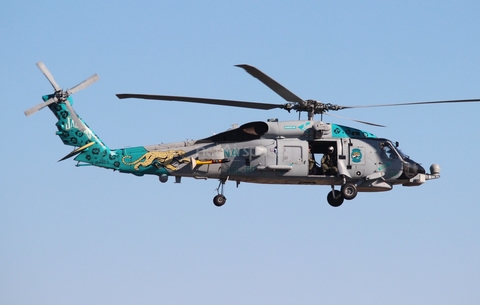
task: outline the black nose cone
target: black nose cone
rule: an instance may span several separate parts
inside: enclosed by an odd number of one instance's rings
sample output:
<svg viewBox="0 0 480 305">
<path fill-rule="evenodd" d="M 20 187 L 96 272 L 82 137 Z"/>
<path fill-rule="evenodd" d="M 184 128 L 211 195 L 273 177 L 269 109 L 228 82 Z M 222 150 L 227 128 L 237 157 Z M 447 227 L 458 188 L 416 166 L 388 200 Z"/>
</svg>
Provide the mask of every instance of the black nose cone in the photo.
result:
<svg viewBox="0 0 480 305">
<path fill-rule="evenodd" d="M 404 167 L 403 174 L 406 178 L 410 179 L 414 177 L 418 174 L 425 174 L 426 172 L 424 168 L 419 164 L 411 160 L 408 160 L 408 161 L 404 163 Z"/>
</svg>

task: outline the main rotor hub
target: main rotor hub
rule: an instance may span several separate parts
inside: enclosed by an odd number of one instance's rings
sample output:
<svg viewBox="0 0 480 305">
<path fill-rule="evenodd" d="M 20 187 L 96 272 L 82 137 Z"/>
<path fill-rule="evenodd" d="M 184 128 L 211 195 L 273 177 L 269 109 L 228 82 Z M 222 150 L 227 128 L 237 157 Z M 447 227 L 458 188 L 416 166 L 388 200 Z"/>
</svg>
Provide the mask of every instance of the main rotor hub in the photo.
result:
<svg viewBox="0 0 480 305">
<path fill-rule="evenodd" d="M 328 111 L 335 111 L 343 109 L 343 107 L 341 106 L 328 103 L 326 104 L 319 101 L 313 100 L 305 100 L 306 104 L 301 106 L 302 105 L 299 105 L 297 111 L 303 111 L 315 114 L 323 114 Z"/>
</svg>

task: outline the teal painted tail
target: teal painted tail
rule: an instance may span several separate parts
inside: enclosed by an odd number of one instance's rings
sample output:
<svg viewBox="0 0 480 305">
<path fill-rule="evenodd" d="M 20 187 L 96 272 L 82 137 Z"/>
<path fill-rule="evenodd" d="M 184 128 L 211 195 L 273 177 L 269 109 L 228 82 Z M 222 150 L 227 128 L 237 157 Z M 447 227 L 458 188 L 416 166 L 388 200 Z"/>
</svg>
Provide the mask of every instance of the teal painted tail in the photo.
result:
<svg viewBox="0 0 480 305">
<path fill-rule="evenodd" d="M 77 147 L 78 148 L 61 160 L 77 155 L 75 159 L 77 161 L 86 163 L 102 167 L 114 169 L 118 168 L 120 164 L 117 159 L 116 153 L 110 150 L 104 143 L 90 128 L 80 117 L 79 120 L 84 126 L 78 126 L 65 103 L 54 103 L 48 106 L 58 120 L 56 124 L 58 130 L 56 133 L 65 145 Z M 44 101 L 51 99 L 54 95 L 43 96 Z M 68 97 L 67 102 L 73 104 L 72 98 Z M 72 107 L 69 108 L 74 111 Z"/>
<path fill-rule="evenodd" d="M 43 96 L 43 102 L 29 109 L 24 112 L 27 117 L 48 106 L 58 120 L 56 124 L 58 130 L 56 133 L 65 145 L 72 146 L 77 148 L 58 161 L 62 161 L 75 156 L 75 160 L 79 162 L 79 165 L 92 165 L 120 171 L 126 173 L 130 173 L 140 176 L 147 174 L 159 175 L 161 176 L 170 174 L 164 167 L 148 159 L 151 156 L 145 147 L 136 147 L 125 149 L 110 150 L 100 139 L 76 113 L 72 106 L 73 101 L 70 95 L 91 85 L 99 79 L 96 73 L 71 89 L 63 90 L 58 84 L 43 62 L 38 62 L 37 65 L 40 70 L 45 76 L 55 90 L 53 94 Z"/>
</svg>

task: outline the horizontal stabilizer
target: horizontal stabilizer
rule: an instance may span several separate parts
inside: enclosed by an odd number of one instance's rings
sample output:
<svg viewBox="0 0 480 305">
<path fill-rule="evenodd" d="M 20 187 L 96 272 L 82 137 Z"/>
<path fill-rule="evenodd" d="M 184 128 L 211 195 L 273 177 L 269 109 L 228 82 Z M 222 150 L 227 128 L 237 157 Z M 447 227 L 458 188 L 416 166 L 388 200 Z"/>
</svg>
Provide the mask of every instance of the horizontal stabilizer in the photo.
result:
<svg viewBox="0 0 480 305">
<path fill-rule="evenodd" d="M 67 159 L 72 157 L 80 153 L 91 146 L 95 144 L 95 142 L 91 142 L 75 150 L 68 154 L 57 162 L 60 162 Z"/>
</svg>

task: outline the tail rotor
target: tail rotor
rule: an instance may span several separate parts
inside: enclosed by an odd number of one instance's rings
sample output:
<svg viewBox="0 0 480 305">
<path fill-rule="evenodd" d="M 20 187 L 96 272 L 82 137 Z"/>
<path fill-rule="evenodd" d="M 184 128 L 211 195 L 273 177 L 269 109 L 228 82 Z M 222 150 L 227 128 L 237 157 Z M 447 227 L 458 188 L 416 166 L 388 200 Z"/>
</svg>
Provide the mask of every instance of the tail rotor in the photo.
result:
<svg viewBox="0 0 480 305">
<path fill-rule="evenodd" d="M 73 109 L 68 98 L 72 94 L 86 88 L 100 79 L 97 74 L 95 74 L 70 89 L 64 90 L 58 85 L 53 76 L 47 68 L 43 62 L 38 62 L 37 65 L 38 67 L 45 76 L 55 90 L 54 94 L 47 100 L 29 109 L 24 112 L 27 117 L 50 105 L 54 103 L 64 103 L 70 113 L 72 119 L 77 126 L 81 130 L 85 130 L 85 126 L 79 118 Z"/>
</svg>

